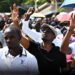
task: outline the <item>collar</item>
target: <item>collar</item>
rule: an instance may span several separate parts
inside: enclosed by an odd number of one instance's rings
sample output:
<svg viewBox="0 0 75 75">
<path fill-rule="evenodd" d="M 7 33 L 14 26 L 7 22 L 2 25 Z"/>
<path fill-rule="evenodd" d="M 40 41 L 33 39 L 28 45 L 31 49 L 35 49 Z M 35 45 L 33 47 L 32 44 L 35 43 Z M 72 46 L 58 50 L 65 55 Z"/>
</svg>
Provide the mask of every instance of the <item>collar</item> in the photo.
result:
<svg viewBox="0 0 75 75">
<path fill-rule="evenodd" d="M 9 50 L 7 46 L 6 46 L 3 52 L 5 55 L 6 57 L 9 53 Z M 25 48 L 23 47 L 22 55 L 27 56 L 27 53 Z M 17 54 L 17 56 L 18 56 L 18 55 Z M 19 54 L 19 56 L 20 56 L 20 55 Z"/>
</svg>

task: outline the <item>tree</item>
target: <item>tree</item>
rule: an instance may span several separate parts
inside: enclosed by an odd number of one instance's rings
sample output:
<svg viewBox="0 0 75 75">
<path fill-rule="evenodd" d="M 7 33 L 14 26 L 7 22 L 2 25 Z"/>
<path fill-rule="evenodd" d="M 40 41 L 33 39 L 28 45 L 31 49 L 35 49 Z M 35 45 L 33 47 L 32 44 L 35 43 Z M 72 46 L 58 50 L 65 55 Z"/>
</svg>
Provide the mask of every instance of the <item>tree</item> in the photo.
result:
<svg viewBox="0 0 75 75">
<path fill-rule="evenodd" d="M 15 4 L 19 5 L 24 1 L 22 0 L 0 0 L 0 12 L 5 12 L 10 11 L 10 5 L 11 7 L 13 3 L 17 3 Z"/>
<path fill-rule="evenodd" d="M 35 4 L 34 1 L 36 0 L 0 0 L 0 12 L 5 12 L 10 11 L 9 7 L 13 5 L 12 4 L 15 2 L 17 5 L 21 5 L 22 3 L 26 5 L 34 5 Z M 54 0 L 40 0 L 36 3 L 38 3 L 38 5 L 40 5 L 46 2 L 50 2 L 49 3 Z M 62 1 L 63 3 L 64 0 L 59 0 Z M 58 1 L 60 1 L 58 0 L 56 0 Z"/>
<path fill-rule="evenodd" d="M 47 0 L 47 2 L 51 3 L 51 0 Z"/>
</svg>

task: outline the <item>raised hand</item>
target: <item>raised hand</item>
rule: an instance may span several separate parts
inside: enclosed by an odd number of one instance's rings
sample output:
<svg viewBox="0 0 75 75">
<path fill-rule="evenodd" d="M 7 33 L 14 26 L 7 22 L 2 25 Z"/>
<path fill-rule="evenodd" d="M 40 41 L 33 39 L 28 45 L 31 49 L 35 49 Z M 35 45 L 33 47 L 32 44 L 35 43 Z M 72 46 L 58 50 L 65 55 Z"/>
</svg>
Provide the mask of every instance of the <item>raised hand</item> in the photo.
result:
<svg viewBox="0 0 75 75">
<path fill-rule="evenodd" d="M 32 7 L 31 7 L 27 10 L 27 14 L 31 14 L 30 15 L 34 13 L 35 9 Z"/>
<path fill-rule="evenodd" d="M 70 18 L 70 22 L 69 29 L 65 35 L 63 39 L 63 41 L 61 45 L 61 51 L 66 54 L 67 53 L 70 51 L 72 51 L 69 47 L 69 41 L 75 27 L 75 14 L 73 13 L 72 13 Z"/>
<path fill-rule="evenodd" d="M 11 18 L 14 24 L 17 25 L 18 25 L 19 21 L 19 9 L 16 5 L 15 2 L 12 7 L 13 8 L 9 8 L 11 9 Z"/>
<path fill-rule="evenodd" d="M 30 18 L 30 14 L 31 16 L 34 12 L 36 10 L 32 7 L 30 7 L 24 15 L 25 20 L 28 20 Z"/>
<path fill-rule="evenodd" d="M 70 27 L 69 25 L 70 29 L 74 29 L 75 27 L 75 13 L 73 13 L 71 14 L 70 23 Z"/>
</svg>

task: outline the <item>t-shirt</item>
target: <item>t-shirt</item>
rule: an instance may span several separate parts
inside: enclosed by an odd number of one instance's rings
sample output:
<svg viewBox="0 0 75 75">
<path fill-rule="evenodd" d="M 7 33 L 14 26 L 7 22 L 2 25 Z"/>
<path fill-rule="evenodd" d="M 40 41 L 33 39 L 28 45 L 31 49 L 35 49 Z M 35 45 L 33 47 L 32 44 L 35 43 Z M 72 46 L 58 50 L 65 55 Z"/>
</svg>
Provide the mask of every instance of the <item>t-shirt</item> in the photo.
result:
<svg viewBox="0 0 75 75">
<path fill-rule="evenodd" d="M 53 47 L 50 52 L 46 52 L 46 51 L 42 49 L 39 43 L 31 42 L 30 41 L 30 45 L 28 49 L 34 56 L 35 54 L 35 56 L 37 59 L 39 68 L 40 74 L 41 75 L 45 74 L 48 75 L 56 73 L 60 73 L 61 69 L 62 68 L 66 67 L 66 58 L 65 54 L 64 54 L 59 51 L 59 47 L 57 47 L 53 44 L 52 43 Z"/>
<path fill-rule="evenodd" d="M 38 70 L 38 64 L 37 64 L 37 60 L 36 59 L 35 56 L 33 56 L 32 54 L 27 51 L 27 50 L 26 51 L 24 47 L 22 53 L 21 57 L 20 55 L 18 55 L 16 57 L 12 56 L 10 53 L 8 53 L 9 50 L 8 50 L 8 47 L 6 46 L 3 49 L 0 49 L 0 71 L 4 71 L 6 73 L 6 72 L 10 72 L 10 73 L 12 72 L 15 73 L 15 72 L 20 73 L 18 75 L 38 75 L 39 74 L 39 70 Z M 23 73 L 23 74 L 20 74 Z M 11 74 L 14 75 L 14 74 Z M 9 75 L 11 75 L 9 74 Z M 2 63 L 1 62 L 2 62 Z M 16 75 L 17 75 L 17 74 Z"/>
</svg>

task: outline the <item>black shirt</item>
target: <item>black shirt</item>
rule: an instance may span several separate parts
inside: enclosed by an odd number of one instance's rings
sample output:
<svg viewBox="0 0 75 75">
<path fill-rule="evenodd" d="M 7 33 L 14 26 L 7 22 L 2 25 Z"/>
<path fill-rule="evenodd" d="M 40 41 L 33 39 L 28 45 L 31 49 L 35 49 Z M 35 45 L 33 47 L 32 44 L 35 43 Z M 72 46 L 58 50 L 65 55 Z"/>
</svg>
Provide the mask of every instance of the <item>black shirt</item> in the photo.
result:
<svg viewBox="0 0 75 75">
<path fill-rule="evenodd" d="M 67 67 L 66 66 L 66 57 L 64 53 L 63 55 L 63 53 L 59 51 L 59 47 L 57 47 L 53 44 L 52 43 L 53 47 L 52 50 L 50 52 L 46 52 L 46 51 L 42 49 L 39 43 L 31 42 L 30 41 L 30 45 L 28 49 L 37 59 L 40 73 L 40 75 L 44 75 L 42 74 L 46 75 L 44 74 L 49 75 L 55 73 L 60 73 L 61 72 L 61 68 Z"/>
</svg>

